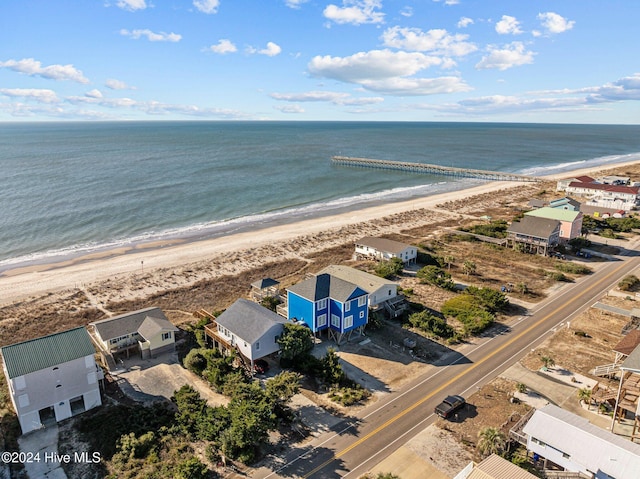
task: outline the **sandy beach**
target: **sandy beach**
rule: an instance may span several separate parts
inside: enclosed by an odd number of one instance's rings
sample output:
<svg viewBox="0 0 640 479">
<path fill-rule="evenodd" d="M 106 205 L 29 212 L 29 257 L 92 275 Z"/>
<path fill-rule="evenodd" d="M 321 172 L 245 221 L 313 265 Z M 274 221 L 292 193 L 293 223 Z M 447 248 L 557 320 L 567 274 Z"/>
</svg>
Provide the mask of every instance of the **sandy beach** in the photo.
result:
<svg viewBox="0 0 640 479">
<path fill-rule="evenodd" d="M 0 276 L 0 307 L 26 299 L 62 291 L 70 291 L 89 288 L 100 296 L 97 301 L 101 302 L 131 299 L 194 283 L 202 279 L 242 272 L 270 262 L 304 257 L 304 255 L 353 241 L 362 236 L 389 234 L 412 228 L 477 214 L 492 202 L 504 201 L 510 194 L 532 194 L 543 188 L 555 188 L 549 183 L 490 182 L 466 189 L 351 211 L 344 213 L 229 235 L 213 239 L 185 242 L 178 241 L 155 243 L 106 251 L 62 262 L 18 268 L 6 271 Z M 604 171 L 603 166 L 577 170 L 543 178 L 548 181 Z M 614 165 L 606 165 L 606 171 L 619 171 L 631 163 L 621 163 Z M 483 204 L 467 201 L 472 197 L 481 197 Z M 445 203 L 464 207 L 442 207 Z"/>
</svg>

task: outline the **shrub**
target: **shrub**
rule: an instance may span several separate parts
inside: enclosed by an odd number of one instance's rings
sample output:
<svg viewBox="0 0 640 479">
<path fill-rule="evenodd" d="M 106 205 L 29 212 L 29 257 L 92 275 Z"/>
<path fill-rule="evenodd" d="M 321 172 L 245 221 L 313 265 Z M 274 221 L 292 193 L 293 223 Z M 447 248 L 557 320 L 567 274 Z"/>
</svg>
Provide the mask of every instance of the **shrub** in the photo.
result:
<svg viewBox="0 0 640 479">
<path fill-rule="evenodd" d="M 183 361 L 185 368 L 193 372 L 200 376 L 207 366 L 207 360 L 202 353 L 200 349 L 192 349 L 185 357 Z"/>
<path fill-rule="evenodd" d="M 328 397 L 333 401 L 341 404 L 344 406 L 350 406 L 360 402 L 366 399 L 370 396 L 370 392 L 355 383 L 354 386 L 337 388 L 332 389 Z"/>
<path fill-rule="evenodd" d="M 562 272 L 572 274 L 579 274 L 583 275 L 590 274 L 594 271 L 587 266 L 570 262 L 561 262 L 554 265 L 556 269 Z"/>
<path fill-rule="evenodd" d="M 435 315 L 430 311 L 426 310 L 421 312 L 415 313 L 409 316 L 409 321 L 411 325 L 436 337 L 444 339 L 451 338 L 455 335 L 455 329 L 446 322 L 446 320 Z"/>
<path fill-rule="evenodd" d="M 463 324 L 463 335 L 469 335 L 476 334 L 482 331 L 492 324 L 495 319 L 494 315 L 483 308 L 481 301 L 469 294 L 462 294 L 448 300 L 443 304 L 442 311 L 443 314 L 454 317 Z"/>
<path fill-rule="evenodd" d="M 388 261 L 382 261 L 377 264 L 375 268 L 375 274 L 379 276 L 387 279 L 397 275 L 403 271 L 404 265 L 400 258 L 393 258 Z"/>
<path fill-rule="evenodd" d="M 418 278 L 424 283 L 428 283 L 448 290 L 455 290 L 455 284 L 451 279 L 451 275 L 438 266 L 429 265 L 422 268 L 416 273 Z"/>
<path fill-rule="evenodd" d="M 634 275 L 629 275 L 624 278 L 618 283 L 618 288 L 623 291 L 631 291 L 635 289 L 638 285 L 640 283 L 640 279 Z"/>
</svg>

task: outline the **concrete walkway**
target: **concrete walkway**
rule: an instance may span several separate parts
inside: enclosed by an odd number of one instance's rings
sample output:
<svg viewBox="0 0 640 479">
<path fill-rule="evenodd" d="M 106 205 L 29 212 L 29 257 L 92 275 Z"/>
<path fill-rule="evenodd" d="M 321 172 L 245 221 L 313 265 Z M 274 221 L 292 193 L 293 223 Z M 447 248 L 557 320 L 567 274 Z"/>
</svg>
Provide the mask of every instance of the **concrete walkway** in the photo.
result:
<svg viewBox="0 0 640 479">
<path fill-rule="evenodd" d="M 33 460 L 24 464 L 27 473 L 30 479 L 68 479 L 59 462 L 55 461 L 54 456 L 58 454 L 58 426 L 55 424 L 45 428 L 33 431 L 25 435 L 21 436 L 18 440 L 20 451 L 33 458 Z"/>
</svg>

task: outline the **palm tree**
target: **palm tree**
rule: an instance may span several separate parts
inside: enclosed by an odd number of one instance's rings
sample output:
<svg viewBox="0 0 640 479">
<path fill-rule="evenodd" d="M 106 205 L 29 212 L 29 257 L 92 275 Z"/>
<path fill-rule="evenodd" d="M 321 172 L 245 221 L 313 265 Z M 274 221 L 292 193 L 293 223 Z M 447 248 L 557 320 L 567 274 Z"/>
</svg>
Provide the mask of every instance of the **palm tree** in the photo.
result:
<svg viewBox="0 0 640 479">
<path fill-rule="evenodd" d="M 553 358 L 549 356 L 543 356 L 542 355 L 541 360 L 545 368 L 552 368 L 555 366 L 555 362 Z"/>
<path fill-rule="evenodd" d="M 479 431 L 477 447 L 480 453 L 484 456 L 488 456 L 492 454 L 501 454 L 505 449 L 507 441 L 506 442 L 506 437 L 498 428 L 492 427 L 486 427 Z"/>
<path fill-rule="evenodd" d="M 446 255 L 444 258 L 444 261 L 447 266 L 447 269 L 450 270 L 451 265 L 455 260 L 454 256 L 450 255 Z"/>
<path fill-rule="evenodd" d="M 577 395 L 579 400 L 588 404 L 588 410 L 590 410 L 591 402 L 592 390 L 588 388 L 582 388 L 577 391 Z"/>
<path fill-rule="evenodd" d="M 472 261 L 466 260 L 468 261 L 464 261 L 463 266 L 463 270 L 468 277 L 471 274 L 475 274 L 477 268 L 475 263 Z"/>
</svg>

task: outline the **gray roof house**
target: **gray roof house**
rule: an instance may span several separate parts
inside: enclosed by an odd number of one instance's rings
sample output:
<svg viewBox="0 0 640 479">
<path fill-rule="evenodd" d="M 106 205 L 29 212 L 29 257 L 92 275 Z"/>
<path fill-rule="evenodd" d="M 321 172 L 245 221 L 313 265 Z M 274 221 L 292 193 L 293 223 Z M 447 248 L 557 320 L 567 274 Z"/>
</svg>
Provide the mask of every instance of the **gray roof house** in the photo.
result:
<svg viewBox="0 0 640 479">
<path fill-rule="evenodd" d="M 536 479 L 537 477 L 509 461 L 495 454 L 492 454 L 477 464 L 471 463 L 456 475 L 453 479 Z"/>
<path fill-rule="evenodd" d="M 541 217 L 526 215 L 519 220 L 512 222 L 507 229 L 507 244 L 514 248 L 519 247 L 523 248 L 525 252 L 529 252 L 541 254 L 546 254 L 549 248 L 557 246 L 559 242 L 561 225 L 560 221 Z"/>
<path fill-rule="evenodd" d="M 405 263 L 414 263 L 417 258 L 417 247 L 389 239 L 373 237 L 366 237 L 356 240 L 354 257 L 362 257 L 380 260 L 389 260 L 393 258 L 399 258 Z"/>
<path fill-rule="evenodd" d="M 96 352 L 87 332 L 82 326 L 70 330 L 19 343 L 6 346 L 0 349 L 3 360 L 3 371 L 8 383 L 11 400 L 19 420 L 23 434 L 38 429 L 50 422 L 59 421 L 101 405 L 101 399 L 98 381 L 103 378 L 102 370 L 97 367 L 94 356 Z"/>
<path fill-rule="evenodd" d="M 142 358 L 154 357 L 166 352 L 173 352 L 175 348 L 175 334 L 178 330 L 166 317 L 160 308 L 147 308 L 98 321 L 90 323 L 90 331 L 95 342 L 104 354 L 110 355 L 126 353 L 128 357 L 131 351 L 141 354 Z"/>
<path fill-rule="evenodd" d="M 278 351 L 279 347 L 277 340 L 282 333 L 287 320 L 257 303 L 241 298 L 236 301 L 211 323 L 205 327 L 206 336 L 213 342 L 214 347 L 219 349 L 234 350 L 241 354 L 241 359 L 252 366 L 255 361 Z"/>
<path fill-rule="evenodd" d="M 597 479 L 637 479 L 640 469 L 640 445 L 591 424 L 588 420 L 550 404 L 536 411 L 524 427 L 523 432 L 528 436 L 527 449 L 547 461 L 551 461 L 567 471 L 582 473 Z"/>
</svg>

